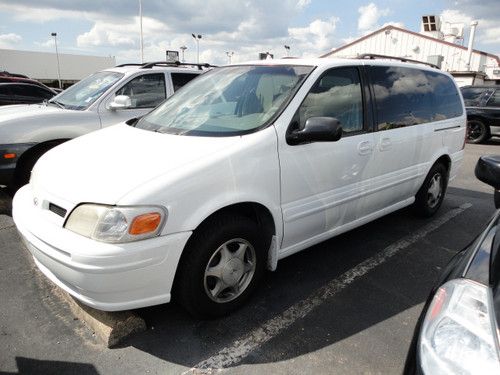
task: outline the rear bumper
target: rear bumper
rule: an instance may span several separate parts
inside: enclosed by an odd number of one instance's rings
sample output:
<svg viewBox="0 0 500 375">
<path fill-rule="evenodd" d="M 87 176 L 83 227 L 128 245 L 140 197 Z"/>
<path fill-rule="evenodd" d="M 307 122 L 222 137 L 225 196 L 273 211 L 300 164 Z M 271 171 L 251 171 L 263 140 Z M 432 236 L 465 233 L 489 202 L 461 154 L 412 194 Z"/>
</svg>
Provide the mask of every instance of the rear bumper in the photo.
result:
<svg viewBox="0 0 500 375">
<path fill-rule="evenodd" d="M 107 244 L 89 239 L 74 233 L 44 218 L 49 212 L 44 212 L 34 205 L 30 186 L 28 185 L 19 190 L 13 201 L 13 218 L 26 246 L 32 255 L 38 268 L 47 278 L 85 304 L 104 311 L 117 311 L 143 307 L 169 302 L 171 289 L 179 259 L 191 232 L 183 232 L 125 244 Z"/>
</svg>

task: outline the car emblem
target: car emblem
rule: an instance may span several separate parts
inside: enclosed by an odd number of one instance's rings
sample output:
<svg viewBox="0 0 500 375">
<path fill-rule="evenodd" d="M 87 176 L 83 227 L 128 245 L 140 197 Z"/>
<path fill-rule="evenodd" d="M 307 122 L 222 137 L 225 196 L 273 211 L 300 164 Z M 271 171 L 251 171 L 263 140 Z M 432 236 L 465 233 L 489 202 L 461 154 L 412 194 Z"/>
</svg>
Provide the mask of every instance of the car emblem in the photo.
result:
<svg viewBox="0 0 500 375">
<path fill-rule="evenodd" d="M 38 199 L 35 197 L 33 200 L 34 205 L 37 206 L 38 204 Z"/>
</svg>

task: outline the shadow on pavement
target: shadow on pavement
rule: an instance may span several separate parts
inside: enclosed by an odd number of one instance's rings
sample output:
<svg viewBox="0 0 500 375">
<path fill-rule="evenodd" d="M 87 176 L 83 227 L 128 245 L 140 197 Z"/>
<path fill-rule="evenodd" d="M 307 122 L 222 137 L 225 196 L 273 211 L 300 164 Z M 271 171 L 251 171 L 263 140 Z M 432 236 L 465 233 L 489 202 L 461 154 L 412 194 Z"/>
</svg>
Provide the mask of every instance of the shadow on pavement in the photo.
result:
<svg viewBox="0 0 500 375">
<path fill-rule="evenodd" d="M 39 375 L 55 375 L 62 374 L 95 375 L 99 375 L 99 374 L 94 365 L 86 363 L 68 362 L 60 361 L 40 360 L 22 357 L 16 357 L 16 361 L 18 372 L 6 372 L 0 371 L 0 375 Z"/>
<path fill-rule="evenodd" d="M 1 188 L 0 186 L 0 215 L 6 215 L 10 216 L 12 215 L 11 204 L 12 200 L 10 196 L 7 193 L 7 189 L 5 188 Z"/>
</svg>

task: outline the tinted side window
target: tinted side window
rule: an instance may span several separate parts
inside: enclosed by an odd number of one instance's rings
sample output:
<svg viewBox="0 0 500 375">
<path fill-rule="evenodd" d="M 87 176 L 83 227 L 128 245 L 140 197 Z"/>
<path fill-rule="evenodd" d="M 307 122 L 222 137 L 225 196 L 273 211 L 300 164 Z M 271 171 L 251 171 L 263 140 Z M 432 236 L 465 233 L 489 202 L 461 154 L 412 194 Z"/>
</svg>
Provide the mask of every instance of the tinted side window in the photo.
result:
<svg viewBox="0 0 500 375">
<path fill-rule="evenodd" d="M 344 132 L 348 133 L 363 130 L 363 103 L 361 86 L 358 69 L 351 67 L 341 68 L 332 69 L 325 73 L 314 85 L 302 103 L 298 110 L 298 117 L 299 127 L 303 128 L 307 119 L 313 117 L 333 117 L 339 120 Z"/>
<path fill-rule="evenodd" d="M 500 107 L 500 90 L 497 90 L 490 98 L 487 103 L 487 106 L 490 107 Z"/>
<path fill-rule="evenodd" d="M 462 115 L 463 109 L 458 91 L 454 83 L 451 78 L 445 75 L 435 72 L 425 71 L 433 90 L 433 112 L 434 114 L 432 120 L 437 121 L 457 117 Z"/>
<path fill-rule="evenodd" d="M 198 76 L 198 74 L 186 73 L 171 73 L 172 83 L 173 83 L 174 91 L 176 91 L 190 81 Z"/>
<path fill-rule="evenodd" d="M 411 68 L 397 67 L 371 67 L 370 71 L 374 88 L 378 126 L 378 130 L 384 130 L 436 121 L 456 117 L 462 115 L 462 107 L 458 91 L 452 80 L 443 74 Z"/>
<path fill-rule="evenodd" d="M 147 74 L 139 76 L 133 79 L 115 93 L 117 95 L 126 95 L 130 97 L 132 104 L 131 108 L 154 108 L 166 98 L 165 83 L 165 77 L 163 73 L 159 73 L 157 74 Z"/>
<path fill-rule="evenodd" d="M 479 104 L 480 99 L 485 90 L 484 88 L 480 88 L 468 87 L 470 88 L 465 88 L 461 89 L 464 100 L 465 105 L 468 106 L 478 106 Z"/>
<path fill-rule="evenodd" d="M 432 96 L 433 89 L 432 84 L 424 72 L 417 69 L 393 67 L 372 66 L 370 71 L 374 88 L 378 126 L 378 130 L 385 130 L 424 123 L 431 121 L 433 116 L 432 105 Z"/>
<path fill-rule="evenodd" d="M 44 99 L 49 99 L 53 97 L 54 95 L 54 94 L 47 90 L 40 87 L 32 87 L 33 90 L 36 97 Z"/>
</svg>

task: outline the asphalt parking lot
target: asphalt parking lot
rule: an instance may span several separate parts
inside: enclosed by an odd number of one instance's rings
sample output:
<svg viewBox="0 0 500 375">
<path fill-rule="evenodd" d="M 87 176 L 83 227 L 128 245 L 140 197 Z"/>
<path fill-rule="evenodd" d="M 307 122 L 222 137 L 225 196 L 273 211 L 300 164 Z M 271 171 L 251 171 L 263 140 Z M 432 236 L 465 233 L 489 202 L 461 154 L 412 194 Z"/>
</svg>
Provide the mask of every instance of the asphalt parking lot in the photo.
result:
<svg viewBox="0 0 500 375">
<path fill-rule="evenodd" d="M 20 241 L 11 218 L 10 199 L 0 192 L 0 369 L 0 374 L 180 374 L 186 373 L 271 374 L 397 374 L 401 373 L 415 324 L 429 291 L 443 267 L 456 252 L 468 244 L 487 222 L 494 209 L 491 189 L 473 178 L 473 169 L 479 155 L 500 153 L 500 141 L 495 140 L 486 145 L 467 145 L 465 162 L 460 175 L 451 185 L 443 205 L 436 218 L 426 220 L 415 218 L 409 209 L 404 209 L 281 261 L 276 272 L 267 274 L 261 288 L 245 307 L 225 319 L 206 321 L 194 320 L 175 304 L 171 304 L 137 310 L 147 323 L 147 331 L 131 337 L 117 349 L 107 349 L 84 324 L 73 317 L 68 307 L 52 294 L 52 286 L 35 268 L 27 251 Z"/>
</svg>

